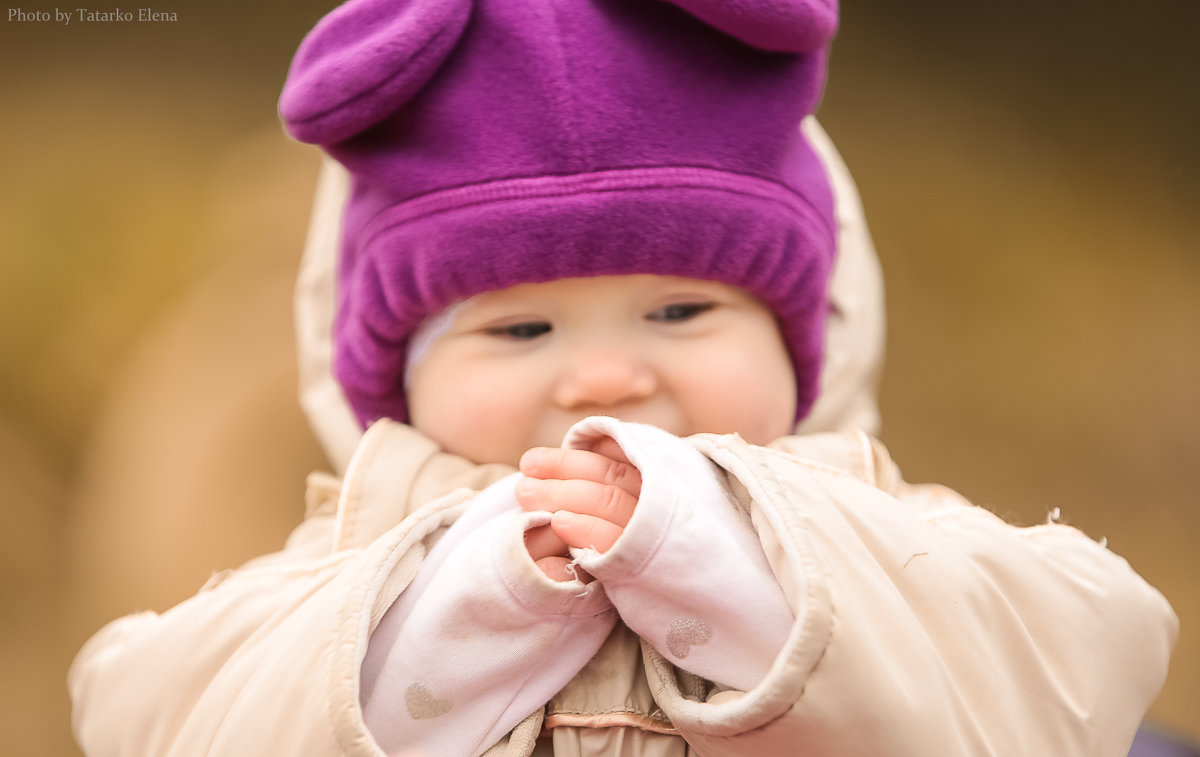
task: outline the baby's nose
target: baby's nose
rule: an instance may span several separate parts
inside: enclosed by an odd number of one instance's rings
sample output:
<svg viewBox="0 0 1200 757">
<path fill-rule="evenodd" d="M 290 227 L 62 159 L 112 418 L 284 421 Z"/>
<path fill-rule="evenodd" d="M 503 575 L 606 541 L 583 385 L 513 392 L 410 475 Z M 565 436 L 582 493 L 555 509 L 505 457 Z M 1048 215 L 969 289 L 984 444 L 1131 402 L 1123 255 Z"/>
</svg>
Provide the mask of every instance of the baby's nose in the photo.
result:
<svg viewBox="0 0 1200 757">
<path fill-rule="evenodd" d="M 654 393 L 658 384 L 655 372 L 649 364 L 635 355 L 617 350 L 609 350 L 601 353 L 595 352 L 579 356 L 563 373 L 556 388 L 556 400 L 561 406 L 572 409 L 591 406 L 610 406 L 646 399 Z"/>
</svg>

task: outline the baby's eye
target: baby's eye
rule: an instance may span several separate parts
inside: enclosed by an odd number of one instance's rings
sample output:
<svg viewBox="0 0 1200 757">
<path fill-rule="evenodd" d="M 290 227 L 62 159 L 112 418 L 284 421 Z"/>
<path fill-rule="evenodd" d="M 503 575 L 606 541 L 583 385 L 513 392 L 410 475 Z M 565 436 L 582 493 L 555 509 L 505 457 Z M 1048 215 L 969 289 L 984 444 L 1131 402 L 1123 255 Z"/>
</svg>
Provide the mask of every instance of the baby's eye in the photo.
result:
<svg viewBox="0 0 1200 757">
<path fill-rule="evenodd" d="M 679 322 L 689 320 L 715 307 L 715 303 L 707 302 L 685 302 L 666 305 L 646 315 L 647 320 L 666 322 Z"/>
<path fill-rule="evenodd" d="M 491 327 L 484 330 L 487 335 L 502 337 L 514 340 L 531 340 L 550 332 L 552 328 L 550 323 L 542 321 L 529 321 Z"/>
</svg>

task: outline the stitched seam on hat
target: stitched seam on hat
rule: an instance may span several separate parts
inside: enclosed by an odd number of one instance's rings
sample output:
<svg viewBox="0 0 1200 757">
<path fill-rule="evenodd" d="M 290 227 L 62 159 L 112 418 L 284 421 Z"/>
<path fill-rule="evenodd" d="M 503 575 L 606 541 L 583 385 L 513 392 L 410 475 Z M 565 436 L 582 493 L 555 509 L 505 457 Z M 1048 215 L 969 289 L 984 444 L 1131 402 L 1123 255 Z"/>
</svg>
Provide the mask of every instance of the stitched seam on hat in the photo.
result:
<svg viewBox="0 0 1200 757">
<path fill-rule="evenodd" d="M 588 166 L 590 162 L 590 153 L 587 142 L 580 137 L 581 132 L 579 126 L 581 109 L 579 99 L 576 94 L 576 82 L 571 70 L 571 59 L 568 55 L 563 37 L 564 26 L 562 22 L 558 3 L 550 3 L 550 10 L 555 28 L 554 40 L 561 76 L 561 84 L 564 90 L 563 99 L 568 102 L 564 113 L 563 124 L 568 134 L 569 150 L 580 166 Z"/>
<path fill-rule="evenodd" d="M 832 233 L 833 229 L 809 199 L 782 185 L 762 178 L 715 169 L 699 167 L 671 167 L 667 168 L 639 168 L 549 177 L 527 177 L 456 188 L 420 197 L 388 209 L 376 216 L 364 231 L 361 244 L 366 245 L 375 237 L 395 227 L 447 212 L 485 205 L 517 200 L 564 197 L 620 191 L 679 189 L 707 189 L 776 202 L 811 215 Z"/>
</svg>

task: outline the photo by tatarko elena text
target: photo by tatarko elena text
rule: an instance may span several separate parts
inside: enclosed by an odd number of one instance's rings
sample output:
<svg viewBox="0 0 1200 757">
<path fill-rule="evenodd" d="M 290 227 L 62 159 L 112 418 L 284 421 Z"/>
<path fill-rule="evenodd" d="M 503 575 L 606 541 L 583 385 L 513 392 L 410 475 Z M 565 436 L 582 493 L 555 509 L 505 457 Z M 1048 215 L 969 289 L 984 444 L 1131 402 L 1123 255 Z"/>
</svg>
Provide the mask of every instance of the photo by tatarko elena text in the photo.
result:
<svg viewBox="0 0 1200 757">
<path fill-rule="evenodd" d="M 9 8 L 7 18 L 8 22 L 56 22 L 67 26 L 73 21 L 88 23 L 123 22 L 178 22 L 178 12 L 157 10 L 150 8 L 141 8 L 131 11 L 118 9 L 98 10 L 85 8 L 65 9 L 55 8 L 53 14 L 45 10 L 27 11 L 21 8 Z"/>
</svg>

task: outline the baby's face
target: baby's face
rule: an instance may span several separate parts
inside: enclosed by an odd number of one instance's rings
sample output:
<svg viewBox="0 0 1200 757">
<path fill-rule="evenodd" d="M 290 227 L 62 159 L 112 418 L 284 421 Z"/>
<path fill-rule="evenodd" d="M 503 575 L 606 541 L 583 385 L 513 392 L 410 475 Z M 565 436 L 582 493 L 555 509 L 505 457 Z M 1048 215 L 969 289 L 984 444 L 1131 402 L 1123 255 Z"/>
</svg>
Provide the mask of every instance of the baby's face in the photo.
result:
<svg viewBox="0 0 1200 757">
<path fill-rule="evenodd" d="M 447 450 L 477 462 L 500 462 L 515 465 L 524 451 L 536 446 L 558 446 L 569 426 L 584 417 L 600 414 L 653 425 L 680 436 L 703 432 L 738 433 L 750 443 L 764 444 L 790 432 L 796 411 L 796 387 L 791 364 L 772 312 L 746 291 L 723 284 L 678 277 L 634 275 L 567 279 L 538 284 L 524 284 L 474 297 L 458 310 L 453 322 L 411 369 L 408 398 L 412 424 Z"/>
</svg>

